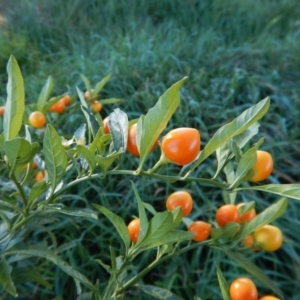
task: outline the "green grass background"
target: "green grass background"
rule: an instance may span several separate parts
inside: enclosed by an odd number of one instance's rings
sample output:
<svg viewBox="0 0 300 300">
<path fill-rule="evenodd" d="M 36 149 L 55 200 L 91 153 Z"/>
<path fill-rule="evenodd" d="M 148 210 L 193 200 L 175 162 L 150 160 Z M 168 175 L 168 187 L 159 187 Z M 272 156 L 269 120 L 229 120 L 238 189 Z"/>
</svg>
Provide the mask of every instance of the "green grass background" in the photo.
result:
<svg viewBox="0 0 300 300">
<path fill-rule="evenodd" d="M 200 129 L 203 146 L 218 128 L 236 117 L 245 109 L 267 96 L 271 97 L 271 109 L 261 122 L 260 135 L 266 137 L 262 148 L 271 152 L 275 161 L 275 170 L 267 182 L 276 183 L 300 183 L 300 154 L 300 3 L 296 0 L 239 1 L 235 0 L 196 0 L 108 1 L 87 0 L 41 1 L 35 0 L 1 1 L 0 3 L 0 101 L 5 102 L 7 76 L 5 68 L 10 54 L 14 54 L 20 64 L 25 81 L 27 105 L 35 102 L 44 83 L 49 75 L 53 75 L 55 86 L 53 95 L 68 92 L 75 96 L 75 86 L 85 89 L 79 74 L 84 73 L 93 84 L 112 71 L 113 76 L 101 94 L 102 98 L 115 97 L 122 98 L 123 102 L 118 105 L 105 105 L 101 114 L 103 118 L 117 106 L 126 112 L 131 120 L 148 111 L 167 88 L 186 75 L 188 79 L 181 91 L 182 100 L 180 107 L 170 121 L 166 130 L 183 125 Z M 47 226 L 55 237 L 41 229 L 33 231 L 28 237 L 27 244 L 58 245 L 68 242 L 74 242 L 74 246 L 61 253 L 62 257 L 93 281 L 99 280 L 101 286 L 105 286 L 107 274 L 93 259 L 98 258 L 109 263 L 108 245 L 112 244 L 118 252 L 120 241 L 109 222 L 102 217 L 97 221 L 65 218 Z M 220 265 L 228 284 L 236 277 L 250 275 L 217 251 L 199 248 L 154 270 L 144 278 L 144 283 L 157 285 L 168 289 L 186 299 L 192 299 L 196 296 L 209 300 L 221 299 L 216 274 L 216 262 Z M 290 200 L 288 210 L 282 218 L 275 222 L 284 231 L 285 241 L 283 248 L 273 254 L 249 253 L 249 257 L 270 277 L 289 299 L 296 300 L 300 298 L 300 204 L 295 200 Z M 124 218 L 128 222 L 137 211 L 134 196 L 126 177 L 111 177 L 99 182 L 84 183 L 70 191 L 64 198 L 65 205 L 84 207 L 93 202 L 106 206 Z M 143 178 L 134 178 L 142 199 L 152 204 L 159 210 L 163 210 L 166 197 L 169 193 L 182 188 L 190 190 L 196 202 L 192 217 L 212 221 L 217 207 L 223 203 L 222 193 L 218 190 L 193 184 L 171 184 Z M 76 299 L 75 283 L 57 268 L 46 261 L 34 260 L 27 263 L 30 268 L 37 265 L 52 285 L 49 289 L 30 283 L 17 285 L 20 299 Z M 55 121 L 62 135 L 71 135 L 84 120 L 75 105 Z M 246 192 L 239 195 L 237 201 L 256 201 L 257 212 L 276 201 L 276 197 L 254 192 Z M 213 157 L 195 170 L 195 176 L 208 177 L 214 174 L 216 163 Z M 137 167 L 138 160 L 128 155 L 124 161 L 124 168 L 133 169 Z M 143 298 L 135 288 L 127 293 L 128 299 Z M 141 266 L 149 263 L 150 256 L 142 256 L 136 263 Z M 261 294 L 271 292 L 255 280 Z M 157 150 L 148 161 L 149 165 L 160 156 Z M 5 294 L 0 299 L 11 299 Z"/>
</svg>

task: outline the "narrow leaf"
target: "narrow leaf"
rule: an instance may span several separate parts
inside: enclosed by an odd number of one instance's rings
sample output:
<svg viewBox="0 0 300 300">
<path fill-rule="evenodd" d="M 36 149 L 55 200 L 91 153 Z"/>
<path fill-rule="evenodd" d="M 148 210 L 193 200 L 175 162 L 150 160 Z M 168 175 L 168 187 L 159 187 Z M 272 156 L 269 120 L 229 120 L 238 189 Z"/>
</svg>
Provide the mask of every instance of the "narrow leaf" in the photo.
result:
<svg viewBox="0 0 300 300">
<path fill-rule="evenodd" d="M 155 286 L 149 285 L 137 285 L 137 287 L 147 294 L 148 294 L 152 296 L 156 299 L 169 300 L 184 300 L 184 299 L 174 294 L 170 291 L 166 289 Z"/>
<path fill-rule="evenodd" d="M 87 162 L 89 166 L 91 173 L 95 168 L 97 163 L 97 159 L 95 158 L 94 153 L 92 153 L 89 149 L 84 146 L 80 145 L 77 145 L 76 148 L 80 155 L 82 155 Z"/>
<path fill-rule="evenodd" d="M 49 289 L 52 287 L 49 281 L 48 281 L 43 277 L 41 273 L 39 273 L 36 269 L 32 268 L 23 267 L 19 267 L 14 269 L 12 273 L 12 277 L 15 283 L 17 284 L 21 284 L 29 282 L 33 282 L 43 286 Z"/>
<path fill-rule="evenodd" d="M 237 171 L 236 169 L 235 176 L 236 176 L 230 187 L 230 189 L 240 184 L 246 178 L 248 173 L 253 167 L 257 159 L 256 153 L 259 147 L 263 142 L 264 138 L 261 138 L 254 146 L 246 151 L 242 156 L 238 164 Z"/>
<path fill-rule="evenodd" d="M 155 106 L 151 108 L 145 116 L 143 124 L 138 123 L 137 133 L 137 145 L 139 150 L 140 156 L 139 170 L 141 170 L 146 158 L 152 147 L 157 140 L 159 136 L 166 127 L 168 122 L 176 110 L 179 105 L 180 101 L 180 96 L 179 91 L 187 77 L 185 77 L 173 85 L 161 96 Z M 140 126 L 142 126 L 142 131 L 139 135 L 140 130 L 139 129 Z"/>
<path fill-rule="evenodd" d="M 264 192 L 266 192 L 279 195 L 298 200 L 300 200 L 300 184 L 268 184 L 270 185 L 265 185 L 248 187 L 244 187 L 236 189 L 235 190 L 235 191 L 244 190 L 256 190 Z"/>
<path fill-rule="evenodd" d="M 120 217 L 116 215 L 109 210 L 104 207 L 97 204 L 92 204 L 92 205 L 105 215 L 111 222 L 114 226 L 118 232 L 124 243 L 126 250 L 126 254 L 128 250 L 128 249 L 130 245 L 130 239 L 128 229 L 123 219 Z"/>
<path fill-rule="evenodd" d="M 122 153 L 126 151 L 128 135 L 128 118 L 126 113 L 117 108 L 109 116 L 108 123 L 109 121 L 109 127 L 115 151 L 117 152 L 121 152 Z"/>
<path fill-rule="evenodd" d="M 43 111 L 44 106 L 47 101 L 48 100 L 53 89 L 53 80 L 51 76 L 49 76 L 46 82 L 41 91 L 37 101 L 37 110 L 39 111 Z"/>
<path fill-rule="evenodd" d="M 48 172 L 49 179 L 51 183 L 52 189 L 54 191 L 57 184 L 62 178 L 65 173 L 67 165 L 67 156 L 61 142 L 61 138 L 60 137 L 52 125 L 48 124 L 45 131 L 43 143 L 44 147 L 43 152 L 44 152 L 45 162 L 46 169 Z"/>
<path fill-rule="evenodd" d="M 148 229 L 148 218 L 147 218 L 145 209 L 144 204 L 141 199 L 135 186 L 132 180 L 131 183 L 131 184 L 137 201 L 139 213 L 140 225 L 140 229 L 138 241 L 135 246 L 137 247 L 141 244 L 145 237 L 147 233 Z"/>
<path fill-rule="evenodd" d="M 10 140 L 16 137 L 21 129 L 23 116 L 25 108 L 24 100 L 25 96 L 23 78 L 18 64 L 14 56 L 11 55 L 7 65 L 8 80 L 7 87 L 7 99 L 5 107 L 4 121 L 3 125 L 4 129 L 4 136 L 6 141 Z"/>
<path fill-rule="evenodd" d="M 37 152 L 40 145 L 36 142 L 31 144 L 32 143 L 28 142 L 25 138 L 23 138 L 18 137 L 11 140 L 5 142 L 5 152 L 8 158 L 8 160 L 12 170 L 13 171 L 16 165 L 23 166 L 31 161 Z"/>
<path fill-rule="evenodd" d="M 16 297 L 18 296 L 15 286 L 10 274 L 11 274 L 12 268 L 3 257 L 0 262 L 0 282 L 4 289 L 6 291 L 13 296 Z"/>
<path fill-rule="evenodd" d="M 113 104 L 122 102 L 122 99 L 118 98 L 108 98 L 106 99 L 102 99 L 98 101 L 102 104 Z"/>
<path fill-rule="evenodd" d="M 106 176 L 107 172 L 111 166 L 114 162 L 121 154 L 119 153 L 114 152 L 105 157 L 99 156 L 101 155 L 96 155 L 96 158 L 98 166 L 101 168 L 104 177 Z"/>
<path fill-rule="evenodd" d="M 154 248 L 160 246 L 168 244 L 191 240 L 194 236 L 194 234 L 187 231 L 179 230 L 168 230 L 167 232 L 162 235 L 158 235 L 154 238 L 148 238 L 150 239 L 145 238 L 144 242 L 140 246 L 143 250 L 148 249 Z"/>
<path fill-rule="evenodd" d="M 79 208 L 75 208 L 65 207 L 64 205 L 60 204 L 56 204 L 54 205 L 42 205 L 45 210 L 41 213 L 49 214 L 48 213 L 52 214 L 53 213 L 58 213 L 71 216 L 78 217 L 83 217 L 89 219 L 93 219 L 97 220 L 98 218 L 97 214 L 90 209 Z"/>
<path fill-rule="evenodd" d="M 94 137 L 96 136 L 98 129 L 99 131 L 100 126 L 96 118 L 95 117 L 87 107 L 83 106 L 81 106 L 81 108 L 86 119 L 88 124 L 89 129 L 90 129 L 93 136 Z"/>
<path fill-rule="evenodd" d="M 112 73 L 111 73 L 107 75 L 96 84 L 94 88 L 94 93 L 97 94 L 99 93 L 110 79 L 112 75 Z"/>
<path fill-rule="evenodd" d="M 21 250 L 13 250 L 8 252 L 8 254 L 16 254 L 20 256 L 26 255 L 31 256 L 43 257 L 50 261 L 56 265 L 63 271 L 74 279 L 85 285 L 87 287 L 97 292 L 97 288 L 82 274 L 75 269 L 65 261 L 63 260 L 53 252 L 49 250 L 30 248 L 31 249 Z"/>
<path fill-rule="evenodd" d="M 270 104 L 270 100 L 271 99 L 267 98 L 262 100 L 257 104 L 251 107 L 246 110 L 239 116 L 231 122 L 225 125 L 218 129 L 218 130 L 206 145 L 204 149 L 200 153 L 200 155 L 196 161 L 192 164 L 191 169 L 187 172 L 186 177 L 203 161 L 208 157 L 215 151 L 224 144 L 234 137 L 242 133 L 243 132 L 260 119 L 266 114 L 269 108 Z"/>
<path fill-rule="evenodd" d="M 38 199 L 42 194 L 46 192 L 47 186 L 45 182 L 46 181 L 41 181 L 39 182 L 38 182 L 31 188 L 28 199 L 28 204 L 29 204 L 34 201 Z"/>
<path fill-rule="evenodd" d="M 90 82 L 87 77 L 83 74 L 80 74 L 80 76 L 83 81 L 85 85 L 86 91 L 91 91 L 91 86 Z"/>
<path fill-rule="evenodd" d="M 86 132 L 86 125 L 85 123 L 83 124 L 76 130 L 74 134 L 74 138 L 77 144 L 80 145 L 85 145 L 86 143 L 86 136 L 85 138 Z"/>
<path fill-rule="evenodd" d="M 229 287 L 225 279 L 219 266 L 218 264 L 217 266 L 217 275 L 219 284 L 223 298 L 223 300 L 231 300 L 231 298 L 229 294 Z"/>
</svg>

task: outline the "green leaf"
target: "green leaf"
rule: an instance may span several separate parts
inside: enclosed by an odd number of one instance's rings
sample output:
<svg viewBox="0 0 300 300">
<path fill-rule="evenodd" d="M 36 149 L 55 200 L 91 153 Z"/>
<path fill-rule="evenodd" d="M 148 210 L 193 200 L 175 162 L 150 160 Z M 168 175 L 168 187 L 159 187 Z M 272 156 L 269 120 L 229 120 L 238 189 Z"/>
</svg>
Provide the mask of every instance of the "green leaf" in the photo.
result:
<svg viewBox="0 0 300 300">
<path fill-rule="evenodd" d="M 86 125 L 85 123 L 83 124 L 76 130 L 74 134 L 74 138 L 75 140 L 78 145 L 85 145 L 86 143 L 86 136 L 85 138 L 86 130 Z"/>
<path fill-rule="evenodd" d="M 185 176 L 186 177 L 203 161 L 208 157 L 215 151 L 230 140 L 243 132 L 260 119 L 266 114 L 269 108 L 270 104 L 270 99 L 268 98 L 263 99 L 259 103 L 251 107 L 246 110 L 239 116 L 231 122 L 221 127 L 208 142 L 205 147 L 200 153 L 200 155 L 196 161 L 192 164 L 190 169 Z"/>
<path fill-rule="evenodd" d="M 5 141 L 4 137 L 4 133 L 3 131 L 0 135 L 0 152 L 2 159 L 4 156 L 4 150 L 5 152 L 4 147 Z"/>
<path fill-rule="evenodd" d="M 274 283 L 266 276 L 264 271 L 263 271 L 254 264 L 244 256 L 242 254 L 238 253 L 235 251 L 234 253 L 229 251 L 222 248 L 221 251 L 223 251 L 229 258 L 234 260 L 242 267 L 256 278 L 271 290 L 273 290 L 279 296 L 283 299 L 284 297 L 282 293 Z"/>
<path fill-rule="evenodd" d="M 62 145 L 60 137 L 52 125 L 48 124 L 44 136 L 43 143 L 44 147 L 43 151 L 45 159 L 45 165 L 48 172 L 49 179 L 52 187 L 52 191 L 54 191 L 57 184 L 62 178 L 65 173 L 67 165 L 67 156 L 64 148 Z"/>
<path fill-rule="evenodd" d="M 86 91 L 91 91 L 91 86 L 90 82 L 87 77 L 83 74 L 80 74 L 80 76 L 83 81 L 85 85 Z"/>
<path fill-rule="evenodd" d="M 138 288 L 145 292 L 145 293 L 150 295 L 157 299 L 168 300 L 184 300 L 184 299 L 174 294 L 170 291 L 166 289 L 155 286 L 149 285 L 137 285 Z"/>
<path fill-rule="evenodd" d="M 282 198 L 281 200 L 265 209 L 264 211 L 259 214 L 245 225 L 243 227 L 240 233 L 238 234 L 237 239 L 238 241 L 243 239 L 244 238 L 248 235 L 254 232 L 256 229 L 272 222 L 278 218 L 282 215 L 283 215 L 286 210 L 288 202 L 286 198 Z"/>
<path fill-rule="evenodd" d="M 180 242 L 180 241 L 192 239 L 194 234 L 190 233 L 186 231 L 174 230 L 177 226 L 177 222 L 175 217 L 175 223 L 172 212 L 166 211 L 157 213 L 154 217 L 153 217 L 149 223 L 147 234 L 143 241 L 140 245 L 140 248 L 147 249 L 151 248 L 170 243 Z"/>
<path fill-rule="evenodd" d="M 76 86 L 77 93 L 79 97 L 81 104 L 83 107 L 88 108 L 87 102 L 86 101 L 84 97 L 84 93 L 77 87 Z"/>
<path fill-rule="evenodd" d="M 144 247 L 148 249 L 157 247 L 163 245 L 167 244 L 176 243 L 184 241 L 192 240 L 194 236 L 194 234 L 187 231 L 179 230 L 170 230 L 163 236 L 161 236 L 155 240 L 151 239 L 151 243 L 146 240 L 145 246 L 143 243 L 142 246 L 144 250 Z"/>
<path fill-rule="evenodd" d="M 41 273 L 39 273 L 36 269 L 32 268 L 24 267 L 17 267 L 19 268 L 14 268 L 12 272 L 12 278 L 16 284 L 21 284 L 29 282 L 33 282 L 45 287 L 50 290 L 52 287 L 51 283 L 44 278 Z"/>
<path fill-rule="evenodd" d="M 139 150 L 140 156 L 139 170 L 141 170 L 146 158 L 152 147 L 157 140 L 160 135 L 167 125 L 168 122 L 178 107 L 180 102 L 180 96 L 179 91 L 182 85 L 187 78 L 185 77 L 173 85 L 161 96 L 155 106 L 151 108 L 145 116 L 143 122 L 138 122 L 137 129 L 137 145 Z"/>
<path fill-rule="evenodd" d="M 31 257 L 33 256 L 42 257 L 50 261 L 56 265 L 63 271 L 74 279 L 83 284 L 87 287 L 94 291 L 97 291 L 97 288 L 82 274 L 75 269 L 65 261 L 63 260 L 53 252 L 49 250 L 45 249 L 39 249 L 35 248 L 31 248 L 24 250 L 14 250 L 7 252 L 7 255 L 16 254 L 20 256 L 24 256 L 23 255 Z"/>
<path fill-rule="evenodd" d="M 115 152 L 108 155 L 109 156 L 104 157 L 97 155 L 96 156 L 97 163 L 98 165 L 101 169 L 105 178 L 106 175 L 108 170 L 116 159 L 117 158 L 121 155 L 121 153 L 117 153 Z"/>
<path fill-rule="evenodd" d="M 236 235 L 240 228 L 240 226 L 238 223 L 230 222 L 224 227 L 219 227 L 215 229 L 212 229 L 211 234 L 213 240 L 215 241 L 221 238 L 227 238 L 231 239 L 232 238 Z"/>
<path fill-rule="evenodd" d="M 128 229 L 123 219 L 104 207 L 97 204 L 92 204 L 93 206 L 101 212 L 109 219 L 116 229 L 118 231 L 119 235 L 123 241 L 125 246 L 126 252 L 127 254 L 130 243 L 130 238 L 129 234 Z"/>
<path fill-rule="evenodd" d="M 103 88 L 110 79 L 112 75 L 112 73 L 110 73 L 107 75 L 102 79 L 95 85 L 93 93 L 96 94 L 98 94 Z"/>
<path fill-rule="evenodd" d="M 172 211 L 173 217 L 173 221 L 172 228 L 176 229 L 181 223 L 182 221 L 183 215 L 181 206 L 178 207 Z"/>
<path fill-rule="evenodd" d="M 44 209 L 45 210 L 41 213 L 47 213 L 45 214 L 51 213 L 49 214 L 55 213 L 59 213 L 76 217 L 83 217 L 89 219 L 93 219 L 97 220 L 98 218 L 97 214 L 95 214 L 92 210 L 85 208 L 73 208 L 67 207 L 62 204 L 57 204 L 47 205 L 41 204 L 41 205 Z"/>
<path fill-rule="evenodd" d="M 173 223 L 173 217 L 172 213 L 168 211 L 163 211 L 165 212 L 158 212 L 150 221 L 146 239 L 147 240 L 143 243 L 149 244 L 153 242 L 154 240 L 158 239 L 166 234 L 169 230 Z"/>
<path fill-rule="evenodd" d="M 141 199 L 136 188 L 135 184 L 131 180 L 131 184 L 137 201 L 139 213 L 140 225 L 140 230 L 138 240 L 136 244 L 135 243 L 135 247 L 137 247 L 142 243 L 144 239 L 147 234 L 149 224 L 145 209 L 144 204 Z"/>
<path fill-rule="evenodd" d="M 86 147 L 81 145 L 77 145 L 76 148 L 78 151 L 80 155 L 82 155 L 87 162 L 89 166 L 90 170 L 91 174 L 92 173 L 96 166 L 97 162 L 97 160 L 93 153 L 87 148 Z"/>
<path fill-rule="evenodd" d="M 46 82 L 41 91 L 37 101 L 37 110 L 40 111 L 44 111 L 44 106 L 47 101 L 48 100 L 53 89 L 53 80 L 51 76 L 49 76 Z"/>
<path fill-rule="evenodd" d="M 2 258 L 0 262 L 0 282 L 4 289 L 6 291 L 13 296 L 16 297 L 18 296 L 15 286 L 10 274 L 11 274 L 12 268 L 2 256 Z"/>
<path fill-rule="evenodd" d="M 239 209 L 239 216 L 241 217 L 243 216 L 251 210 L 255 208 L 255 203 L 256 202 L 252 201 L 251 202 L 243 204 L 244 205 L 239 206 L 238 211 Z"/>
<path fill-rule="evenodd" d="M 215 241 L 219 239 L 220 238 L 221 238 L 223 232 L 222 227 L 218 227 L 216 228 L 212 228 L 211 231 L 211 236 L 213 241 Z"/>
<path fill-rule="evenodd" d="M 25 99 L 24 84 L 22 75 L 18 64 L 14 56 L 11 55 L 7 65 L 8 80 L 7 87 L 7 99 L 5 107 L 4 122 L 3 124 L 5 141 L 9 141 L 17 136 L 21 128 L 22 124 L 23 116 L 25 108 L 24 97 Z"/>
<path fill-rule="evenodd" d="M 230 239 L 234 237 L 238 232 L 240 228 L 240 225 L 237 223 L 233 222 L 229 222 L 226 226 L 222 228 L 222 233 L 221 237 L 224 238 L 228 238 Z"/>
<path fill-rule="evenodd" d="M 128 136 L 128 119 L 127 114 L 122 111 L 118 108 L 117 107 L 109 116 L 109 120 L 108 118 L 110 132 L 111 134 L 114 147 L 115 151 L 118 152 L 124 153 L 126 151 Z"/>
<path fill-rule="evenodd" d="M 231 298 L 229 294 L 229 287 L 225 279 L 219 266 L 218 264 L 217 266 L 217 275 L 219 284 L 223 298 L 223 300 L 231 300 Z"/>
<path fill-rule="evenodd" d="M 32 143 L 28 142 L 25 138 L 23 138 L 18 137 L 11 140 L 5 142 L 5 152 L 8 158 L 9 164 L 10 164 L 12 169 L 14 169 L 16 165 L 21 165 L 22 167 L 26 164 L 30 162 L 38 151 L 39 145 L 37 142 L 30 144 Z"/>
<path fill-rule="evenodd" d="M 122 102 L 122 99 L 118 98 L 108 98 L 106 99 L 102 99 L 98 101 L 102 104 L 113 104 Z"/>
<path fill-rule="evenodd" d="M 100 126 L 96 118 L 95 117 L 87 107 L 83 106 L 81 106 L 81 108 L 85 117 L 87 121 L 88 126 L 94 138 L 95 138 L 96 135 L 98 130 L 99 130 Z"/>
<path fill-rule="evenodd" d="M 45 191 L 46 193 L 47 185 L 44 180 L 39 182 L 35 183 L 31 189 L 29 195 L 28 200 L 28 204 L 29 204 L 34 201 L 38 199 L 38 197 L 42 195 Z"/>
<path fill-rule="evenodd" d="M 234 191 L 247 190 L 256 190 L 264 192 L 266 192 L 279 195 L 298 200 L 300 200 L 300 184 L 271 184 L 267 185 L 264 185 L 248 187 L 244 187 L 235 189 Z"/>
<path fill-rule="evenodd" d="M 230 189 L 234 188 L 247 178 L 247 174 L 248 174 L 250 169 L 251 171 L 257 159 L 257 157 L 256 153 L 259 147 L 263 142 L 265 138 L 261 138 L 255 145 L 244 153 L 240 159 L 237 169 L 235 173 L 235 178 L 230 187 L 228 188 Z"/>
<path fill-rule="evenodd" d="M 103 263 L 101 259 L 96 259 L 94 260 L 98 263 L 110 274 L 112 273 L 112 269 L 111 266 L 107 265 L 108 264 Z"/>
<path fill-rule="evenodd" d="M 229 147 L 227 142 L 226 144 L 224 144 L 216 150 L 216 154 L 218 163 L 218 167 L 216 173 L 213 178 L 215 178 L 219 175 L 220 171 L 224 168 L 227 163 L 229 159 L 233 158 L 233 152 L 232 154 Z M 250 127 L 240 134 L 236 136 L 232 139 L 239 147 L 241 149 L 243 148 L 250 139 L 258 133 L 259 123 L 254 123 L 254 124 L 250 126 Z"/>
<path fill-rule="evenodd" d="M 156 210 L 154 208 L 151 204 L 143 202 L 143 204 L 145 208 L 146 209 L 153 215 L 157 214 Z"/>
</svg>

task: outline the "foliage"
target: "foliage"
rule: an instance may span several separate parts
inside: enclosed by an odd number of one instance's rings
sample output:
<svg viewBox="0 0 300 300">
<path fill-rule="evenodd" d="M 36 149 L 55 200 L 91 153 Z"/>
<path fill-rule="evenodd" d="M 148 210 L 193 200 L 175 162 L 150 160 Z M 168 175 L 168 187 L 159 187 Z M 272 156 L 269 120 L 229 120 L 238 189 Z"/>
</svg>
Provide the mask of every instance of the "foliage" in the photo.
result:
<svg viewBox="0 0 300 300">
<path fill-rule="evenodd" d="M 100 114 L 90 112 L 81 90 L 77 88 L 79 100 L 74 100 L 70 109 L 81 109 L 87 123 L 78 128 L 71 139 L 65 141 L 49 121 L 44 129 L 30 128 L 25 117 L 24 88 L 22 75 L 15 57 L 11 56 L 7 66 L 8 77 L 7 94 L 0 147 L 2 168 L 5 174 L 0 182 L 3 186 L 9 182 L 7 191 L 2 195 L 1 206 L 2 229 L 1 236 L 1 272 L 0 281 L 5 291 L 13 296 L 19 296 L 14 281 L 18 282 L 19 278 L 17 271 L 12 277 L 14 268 L 20 267 L 18 261 L 32 262 L 32 258 L 43 258 L 54 264 L 74 280 L 79 300 L 85 297 L 92 299 L 113 299 L 121 295 L 133 287 L 159 299 L 180 298 L 167 290 L 149 285 L 137 285 L 145 275 L 164 262 L 199 247 L 205 247 L 220 251 L 236 262 L 259 281 L 283 299 L 283 294 L 273 281 L 258 267 L 241 253 L 246 250 L 240 244 L 245 237 L 264 225 L 274 221 L 285 212 L 287 205 L 287 198 L 282 198 L 245 224 L 237 222 L 230 222 L 223 227 L 215 225 L 211 233 L 211 238 L 198 243 L 191 242 L 195 235 L 182 227 L 182 223 L 191 224 L 192 220 L 183 217 L 182 208 L 178 207 L 171 211 L 166 210 L 158 211 L 140 197 L 137 186 L 131 180 L 131 187 L 134 193 L 140 225 L 139 236 L 137 242 L 131 243 L 126 223 L 113 209 L 94 203 L 90 206 L 83 207 L 69 207 L 64 204 L 64 195 L 67 190 L 85 181 L 102 180 L 116 175 L 124 177 L 145 177 L 167 182 L 191 182 L 201 185 L 209 185 L 223 190 L 226 196 L 231 194 L 230 202 L 234 204 L 237 193 L 254 187 L 249 186 L 248 179 L 252 175 L 257 149 L 262 145 L 262 139 L 248 149 L 243 147 L 250 143 L 253 137 L 252 130 L 257 128 L 257 123 L 268 111 L 271 101 L 267 98 L 248 108 L 232 121 L 219 128 L 192 162 L 181 168 L 168 169 L 152 167 L 147 160 L 153 141 L 157 140 L 166 127 L 168 122 L 180 104 L 180 88 L 186 79 L 176 82 L 159 98 L 157 102 L 145 115 L 141 115 L 137 122 L 137 144 L 140 154 L 140 158 L 135 170 L 122 169 L 122 162 L 130 155 L 126 152 L 128 128 L 128 118 L 125 112 L 115 109 L 109 116 L 109 134 L 104 134 L 103 123 Z M 58 255 L 73 246 L 66 243 L 59 244 L 50 228 L 58 214 L 63 221 L 68 216 L 94 221 L 103 226 L 103 214 L 113 226 L 106 225 L 118 234 L 122 245 L 116 250 L 113 245 L 99 245 L 101 251 L 110 251 L 110 264 L 99 257 L 94 260 L 109 274 L 105 288 L 99 286 L 100 278 L 91 280 Z M 261 191 L 289 197 L 299 200 L 299 184 L 260 185 Z M 217 173 L 211 179 L 191 176 L 214 152 L 217 152 Z M 49 283 L 39 270 L 43 264 L 38 259 L 34 264 L 34 271 L 26 270 L 27 280 L 49 287 Z M 53 241 L 49 245 L 27 242 L 22 238 L 34 233 L 40 226 L 42 231 L 48 233 Z M 46 111 L 50 97 L 48 80 L 43 88 L 38 101 L 30 108 Z M 34 183 L 33 178 L 32 159 L 46 175 L 42 181 Z M 141 255 L 156 251 L 156 258 L 146 264 L 136 266 L 135 262 Z M 222 294 L 226 298 L 227 285 L 220 267 L 217 272 Z M 97 83 L 94 89 L 97 96 L 107 81 L 103 84 Z M 86 78 L 82 76 L 86 85 L 86 90 L 91 90 Z M 253 208 L 252 203 L 244 210 L 245 214 Z M 119 102 L 118 98 L 109 103 Z M 209 214 L 206 218 L 213 219 Z"/>
</svg>

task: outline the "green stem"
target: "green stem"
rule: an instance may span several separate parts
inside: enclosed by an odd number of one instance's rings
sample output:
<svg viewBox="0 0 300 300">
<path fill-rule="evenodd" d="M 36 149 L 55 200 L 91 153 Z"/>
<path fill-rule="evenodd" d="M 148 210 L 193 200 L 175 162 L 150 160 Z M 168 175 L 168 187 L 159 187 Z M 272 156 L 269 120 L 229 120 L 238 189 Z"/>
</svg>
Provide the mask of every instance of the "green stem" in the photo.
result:
<svg viewBox="0 0 300 300">
<path fill-rule="evenodd" d="M 20 193 L 21 197 L 23 201 L 25 212 L 26 216 L 28 214 L 28 210 L 27 206 L 28 204 L 26 196 L 24 191 L 22 187 L 16 178 L 14 174 L 11 175 L 11 180 L 13 181 L 17 188 Z"/>
<path fill-rule="evenodd" d="M 192 249 L 202 246 L 212 241 L 208 240 L 200 243 L 196 243 L 181 249 L 175 252 L 173 252 L 169 254 L 154 260 L 153 262 L 124 284 L 123 285 L 117 292 L 117 294 L 120 294 L 133 285 L 149 272 L 163 262 L 175 256 L 177 256 Z"/>
<path fill-rule="evenodd" d="M 191 177 L 186 178 L 181 176 L 171 176 L 163 175 L 155 173 L 151 174 L 145 171 L 141 171 L 138 175 L 135 171 L 127 170 L 112 170 L 107 172 L 107 175 L 124 175 L 139 176 L 137 175 L 143 176 L 150 177 L 170 182 L 182 181 L 191 182 L 196 182 L 201 183 L 205 185 L 211 186 L 215 186 L 224 190 L 230 191 L 228 188 L 228 184 L 221 183 L 215 180 L 211 179 L 207 179 Z M 61 194 L 68 189 L 82 182 L 93 179 L 102 179 L 104 175 L 100 174 L 92 174 L 94 175 L 85 176 L 71 182 L 65 186 L 55 193 L 53 195 L 54 198 Z"/>
<path fill-rule="evenodd" d="M 162 153 L 159 160 L 157 162 L 152 168 L 147 171 L 148 174 L 153 174 L 155 170 L 159 168 L 159 167 L 168 163 L 169 163 L 169 159 L 168 161 L 163 153 Z M 138 172 L 141 173 L 142 173 L 142 171 Z"/>
</svg>

